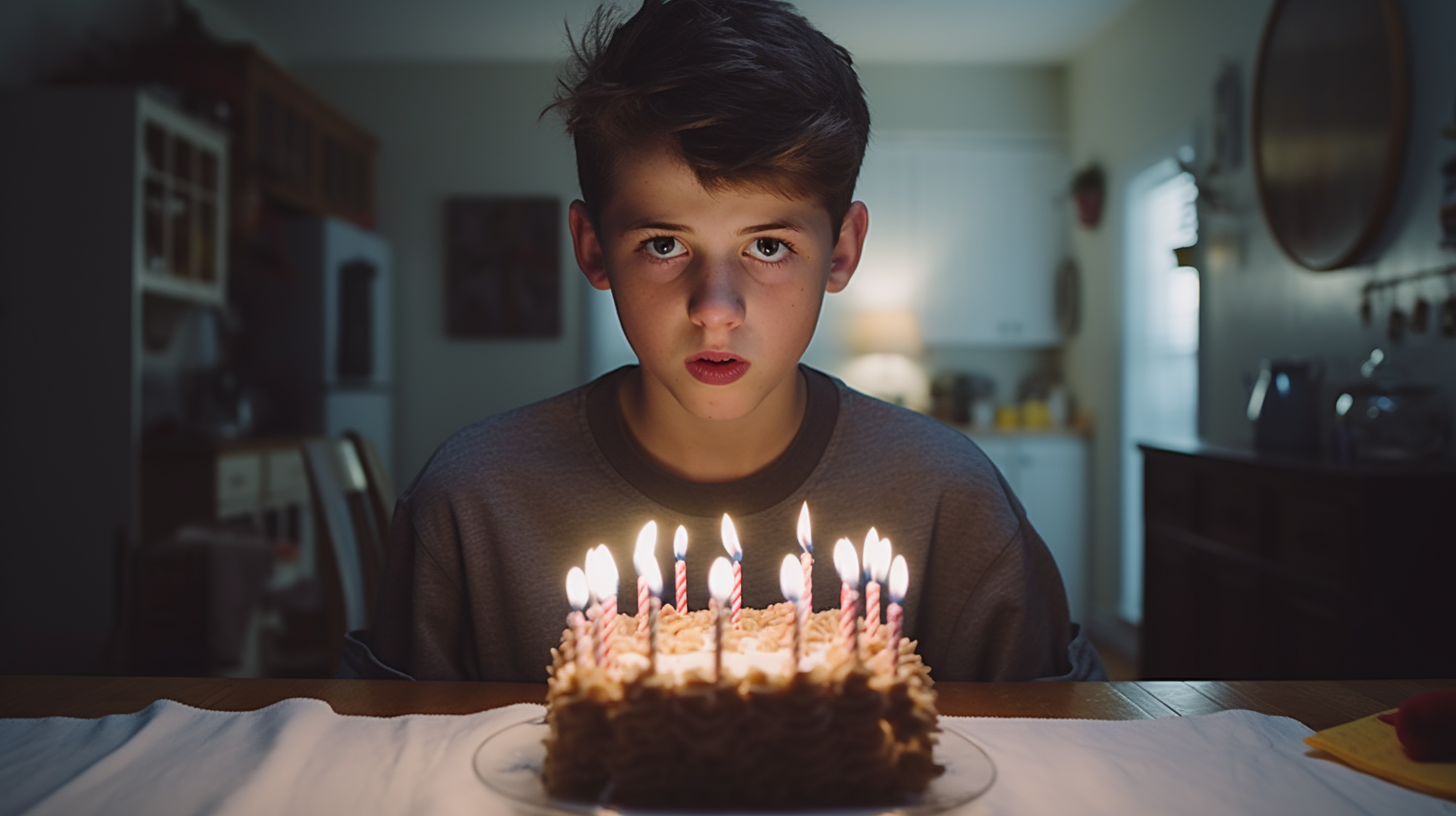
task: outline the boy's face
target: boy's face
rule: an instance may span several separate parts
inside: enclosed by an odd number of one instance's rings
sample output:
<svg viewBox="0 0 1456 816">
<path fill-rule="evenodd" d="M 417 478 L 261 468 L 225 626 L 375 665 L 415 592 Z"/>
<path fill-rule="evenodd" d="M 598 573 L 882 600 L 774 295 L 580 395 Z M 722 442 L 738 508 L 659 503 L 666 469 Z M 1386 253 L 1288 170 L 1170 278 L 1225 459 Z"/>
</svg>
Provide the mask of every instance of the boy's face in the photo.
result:
<svg viewBox="0 0 1456 816">
<path fill-rule="evenodd" d="M 748 416 L 772 397 L 793 394 L 798 386 L 797 365 L 813 334 L 824 294 L 844 289 L 858 262 L 868 223 L 863 204 L 853 204 L 838 234 L 832 234 L 828 212 L 819 204 L 752 189 L 705 190 L 685 163 L 669 150 L 643 150 L 623 159 L 616 171 L 614 192 L 593 226 L 581 201 L 571 205 L 570 220 L 578 263 L 594 287 L 611 290 L 624 331 L 641 364 L 643 393 L 650 398 L 668 396 L 687 413 L 702 419 L 738 419 Z"/>
</svg>

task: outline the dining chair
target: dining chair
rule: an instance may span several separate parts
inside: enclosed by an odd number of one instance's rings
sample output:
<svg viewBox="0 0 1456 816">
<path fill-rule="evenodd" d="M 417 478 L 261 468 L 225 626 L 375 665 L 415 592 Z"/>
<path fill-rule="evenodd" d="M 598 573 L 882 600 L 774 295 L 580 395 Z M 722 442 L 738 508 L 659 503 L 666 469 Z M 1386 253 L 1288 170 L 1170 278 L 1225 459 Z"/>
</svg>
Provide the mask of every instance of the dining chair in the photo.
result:
<svg viewBox="0 0 1456 816">
<path fill-rule="evenodd" d="M 342 437 L 309 437 L 300 442 L 317 522 L 317 580 L 314 597 L 280 598 L 279 603 L 292 606 L 298 620 L 311 621 L 317 633 L 313 644 L 293 644 L 293 655 L 279 655 L 280 671 L 332 672 L 337 668 L 345 632 L 365 628 L 371 616 L 382 567 L 383 552 L 382 527 L 373 505 L 366 470 L 354 442 Z"/>
<path fill-rule="evenodd" d="M 377 529 L 377 540 L 383 545 L 389 541 L 392 514 L 397 498 L 391 477 L 376 444 L 369 437 L 354 429 L 346 429 L 341 435 L 353 445 L 367 484 L 366 498 L 372 519 Z"/>
</svg>

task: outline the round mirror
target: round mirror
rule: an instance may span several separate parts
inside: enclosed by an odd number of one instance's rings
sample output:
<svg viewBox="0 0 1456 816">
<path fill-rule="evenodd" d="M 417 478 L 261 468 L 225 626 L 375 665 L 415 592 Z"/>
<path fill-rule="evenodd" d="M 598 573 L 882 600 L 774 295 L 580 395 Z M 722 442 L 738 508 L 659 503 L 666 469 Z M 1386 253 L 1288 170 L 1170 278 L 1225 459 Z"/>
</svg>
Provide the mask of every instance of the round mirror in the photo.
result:
<svg viewBox="0 0 1456 816">
<path fill-rule="evenodd" d="M 1263 213 L 1276 240 L 1295 261 L 1313 270 L 1329 270 L 1353 263 L 1374 243 L 1389 211 L 1403 164 L 1409 105 L 1407 55 L 1396 0 L 1276 0 L 1263 33 L 1254 90 L 1252 128 L 1255 180 Z"/>
</svg>

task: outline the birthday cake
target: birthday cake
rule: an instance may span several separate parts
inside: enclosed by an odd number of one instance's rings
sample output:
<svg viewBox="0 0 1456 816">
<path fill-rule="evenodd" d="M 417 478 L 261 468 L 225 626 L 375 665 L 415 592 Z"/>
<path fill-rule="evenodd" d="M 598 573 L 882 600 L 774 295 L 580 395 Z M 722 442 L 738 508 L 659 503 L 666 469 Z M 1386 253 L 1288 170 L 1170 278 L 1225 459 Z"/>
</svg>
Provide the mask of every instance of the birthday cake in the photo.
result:
<svg viewBox="0 0 1456 816">
<path fill-rule="evenodd" d="M 584 627 L 567 627 L 549 668 L 546 755 L 542 775 L 545 790 L 554 797 L 636 807 L 707 808 L 784 808 L 903 803 L 920 793 L 945 770 L 932 759 L 938 728 L 933 683 L 912 642 L 897 636 L 887 626 L 846 639 L 839 610 L 804 614 L 795 647 L 794 605 L 786 602 L 763 609 L 742 609 L 739 624 L 724 626 L 707 609 L 680 614 L 670 605 L 663 607 L 650 638 L 635 616 L 616 615 L 597 644 Z"/>
</svg>

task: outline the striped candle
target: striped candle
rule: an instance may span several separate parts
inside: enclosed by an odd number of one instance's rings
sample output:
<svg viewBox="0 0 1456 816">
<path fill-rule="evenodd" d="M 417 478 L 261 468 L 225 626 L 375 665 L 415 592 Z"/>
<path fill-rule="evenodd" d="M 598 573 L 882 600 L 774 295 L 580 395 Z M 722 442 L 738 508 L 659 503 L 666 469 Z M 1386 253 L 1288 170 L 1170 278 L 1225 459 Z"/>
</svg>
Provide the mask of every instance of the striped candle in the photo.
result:
<svg viewBox="0 0 1456 816">
<path fill-rule="evenodd" d="M 800 557 L 800 563 L 804 578 L 804 586 L 801 600 L 807 609 L 812 610 L 813 606 L 812 569 L 814 561 L 810 519 L 807 502 L 802 505 L 798 522 L 797 533 L 798 541 L 803 551 Z"/>
<path fill-rule="evenodd" d="M 585 573 L 581 568 L 574 566 L 569 570 L 566 581 L 566 589 L 569 602 L 573 610 L 568 616 L 568 624 L 574 633 L 576 646 L 576 659 L 578 664 L 584 666 L 592 663 L 591 652 L 594 647 L 591 639 L 586 616 L 583 612 L 590 600 L 590 594 Z"/>
<path fill-rule="evenodd" d="M 588 552 L 586 573 L 592 594 L 599 604 L 599 614 L 595 625 L 599 634 L 595 637 L 598 665 L 608 668 L 611 661 L 611 642 L 616 622 L 617 610 L 617 590 L 619 582 L 619 575 L 610 551 L 603 544 Z"/>
<path fill-rule="evenodd" d="M 881 538 L 872 526 L 866 538 L 863 554 L 863 562 L 866 582 L 865 595 L 866 604 L 865 617 L 865 633 L 867 639 L 872 640 L 877 637 L 881 622 L 880 605 L 882 584 L 887 580 L 891 562 L 891 544 L 888 538 Z"/>
<path fill-rule="evenodd" d="M 906 561 L 902 555 L 896 555 L 893 560 L 888 577 L 888 587 L 890 602 L 888 609 L 889 643 L 893 661 L 898 660 L 899 642 L 903 634 L 903 608 L 901 604 L 908 588 L 908 570 Z"/>
<path fill-rule="evenodd" d="M 677 612 L 684 615 L 687 611 L 688 600 L 687 593 L 687 571 L 685 561 L 687 549 L 687 531 L 683 525 L 679 525 L 676 529 L 674 536 L 675 574 L 675 603 Z"/>
<path fill-rule="evenodd" d="M 838 633 L 840 642 L 851 655 L 857 656 L 857 623 L 856 616 L 858 597 L 859 563 L 852 543 L 847 539 L 840 539 L 836 544 L 833 557 L 836 569 L 841 579 L 840 616 Z"/>
<path fill-rule="evenodd" d="M 724 514 L 721 527 L 721 533 L 723 544 L 732 561 L 732 580 L 731 593 L 729 598 L 730 610 L 730 621 L 733 627 L 738 629 L 741 625 L 742 609 L 742 571 L 741 560 L 743 551 L 738 539 L 733 523 L 728 515 Z"/>
<path fill-rule="evenodd" d="M 781 565 L 780 576 L 780 587 L 785 600 L 792 604 L 793 616 L 791 651 L 791 673 L 798 673 L 802 653 L 803 607 L 801 599 L 802 595 L 803 578 L 799 562 L 791 555 L 786 555 Z"/>
<path fill-rule="evenodd" d="M 639 532 L 633 556 L 634 565 L 638 574 L 637 585 L 637 634 L 640 639 L 648 637 L 649 611 L 651 594 L 647 577 L 656 567 L 655 548 L 657 527 L 655 521 L 649 520 Z"/>
</svg>

